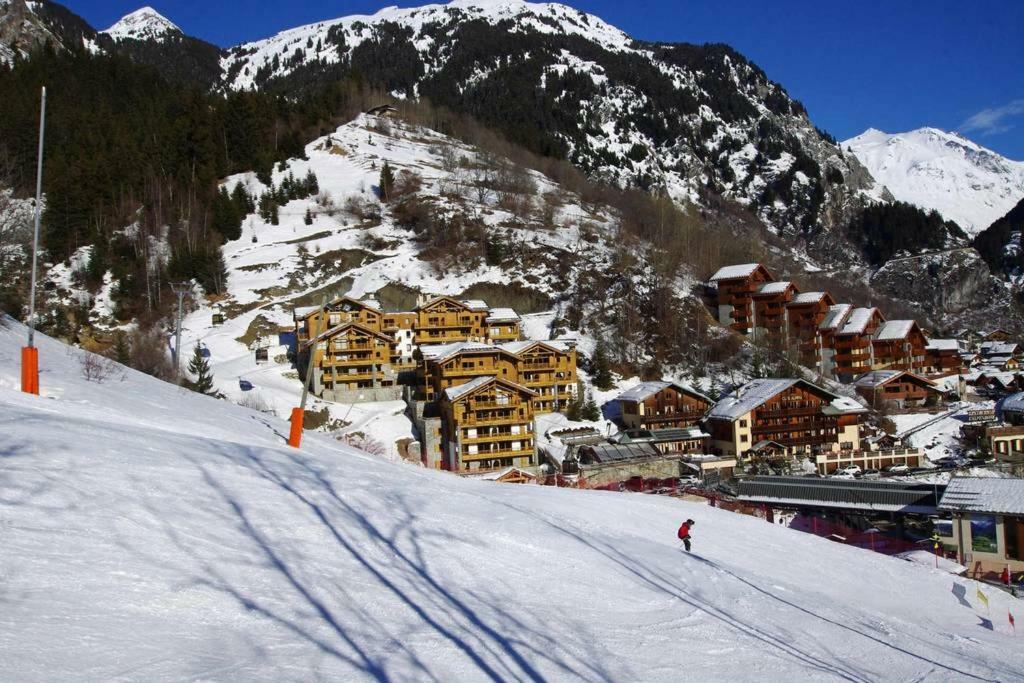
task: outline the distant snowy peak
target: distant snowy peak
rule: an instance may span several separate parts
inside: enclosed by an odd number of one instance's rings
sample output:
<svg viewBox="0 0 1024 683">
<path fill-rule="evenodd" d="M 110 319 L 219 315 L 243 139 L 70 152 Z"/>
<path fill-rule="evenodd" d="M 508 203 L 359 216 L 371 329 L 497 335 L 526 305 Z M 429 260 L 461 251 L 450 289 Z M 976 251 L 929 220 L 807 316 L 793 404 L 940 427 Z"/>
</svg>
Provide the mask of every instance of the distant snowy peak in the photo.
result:
<svg viewBox="0 0 1024 683">
<path fill-rule="evenodd" d="M 181 33 L 180 28 L 151 7 L 144 7 L 125 16 L 109 28 L 102 32 L 116 40 L 132 39 L 137 40 L 158 40 L 170 33 Z"/>
<path fill-rule="evenodd" d="M 894 198 L 929 210 L 934 209 L 947 220 L 953 220 L 972 236 L 983 230 L 1008 212 L 1024 197 L 1024 162 L 1012 161 L 958 134 L 927 127 L 903 133 L 889 134 L 872 128 L 842 143 L 843 147 L 850 149 L 876 180 L 889 189 Z"/>
</svg>

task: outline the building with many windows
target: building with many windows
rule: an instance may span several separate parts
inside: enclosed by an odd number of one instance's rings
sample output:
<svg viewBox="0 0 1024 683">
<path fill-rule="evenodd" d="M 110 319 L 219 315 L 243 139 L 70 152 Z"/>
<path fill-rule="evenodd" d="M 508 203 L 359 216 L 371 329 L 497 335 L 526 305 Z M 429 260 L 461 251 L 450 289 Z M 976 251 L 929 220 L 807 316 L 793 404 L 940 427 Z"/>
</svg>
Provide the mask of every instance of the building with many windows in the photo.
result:
<svg viewBox="0 0 1024 683">
<path fill-rule="evenodd" d="M 626 429 L 639 429 L 648 430 L 672 427 L 679 428 L 691 427 L 701 420 L 707 412 L 713 402 L 709 397 L 682 383 L 666 381 L 645 381 L 620 394 L 616 399 L 619 404 L 622 423 Z"/>
<path fill-rule="evenodd" d="M 443 464 L 446 469 L 458 472 L 513 467 L 530 467 L 536 464 L 536 450 L 533 432 L 535 392 L 514 382 L 492 376 L 482 376 L 459 385 L 446 388 L 440 398 Z"/>
</svg>

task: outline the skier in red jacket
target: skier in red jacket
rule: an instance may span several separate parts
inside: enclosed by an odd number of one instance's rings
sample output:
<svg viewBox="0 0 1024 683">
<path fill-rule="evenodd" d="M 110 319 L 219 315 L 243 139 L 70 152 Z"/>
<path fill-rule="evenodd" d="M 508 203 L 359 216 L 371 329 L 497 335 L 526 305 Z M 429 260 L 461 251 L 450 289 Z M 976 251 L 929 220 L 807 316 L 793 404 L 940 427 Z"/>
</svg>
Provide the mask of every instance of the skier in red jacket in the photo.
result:
<svg viewBox="0 0 1024 683">
<path fill-rule="evenodd" d="M 677 533 L 678 538 L 683 541 L 686 551 L 689 552 L 691 548 L 690 528 L 696 523 L 692 519 L 688 519 L 683 523 L 681 525 Z"/>
</svg>

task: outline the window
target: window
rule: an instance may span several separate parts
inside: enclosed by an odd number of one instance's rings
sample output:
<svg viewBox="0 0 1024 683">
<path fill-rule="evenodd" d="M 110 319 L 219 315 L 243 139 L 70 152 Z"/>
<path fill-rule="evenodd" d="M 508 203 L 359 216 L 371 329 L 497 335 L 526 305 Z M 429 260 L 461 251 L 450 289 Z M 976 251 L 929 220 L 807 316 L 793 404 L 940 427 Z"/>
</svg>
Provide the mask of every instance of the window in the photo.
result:
<svg viewBox="0 0 1024 683">
<path fill-rule="evenodd" d="M 743 433 L 740 437 L 740 442 L 743 443 L 747 443 L 748 441 L 748 435 L 744 434 Z"/>
<path fill-rule="evenodd" d="M 740 420 L 739 423 L 739 427 L 742 428 L 746 428 L 747 426 L 747 421 L 745 420 Z"/>
</svg>

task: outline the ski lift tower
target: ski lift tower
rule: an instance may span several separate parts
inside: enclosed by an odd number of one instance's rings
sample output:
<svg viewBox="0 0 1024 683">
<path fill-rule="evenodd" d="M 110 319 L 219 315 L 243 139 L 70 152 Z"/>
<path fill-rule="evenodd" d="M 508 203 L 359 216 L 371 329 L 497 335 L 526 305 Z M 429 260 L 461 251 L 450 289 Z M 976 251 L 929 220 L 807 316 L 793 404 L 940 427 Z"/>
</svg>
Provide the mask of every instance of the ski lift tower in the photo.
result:
<svg viewBox="0 0 1024 683">
<path fill-rule="evenodd" d="M 22 364 L 21 373 L 22 392 L 39 395 L 39 379 L 38 350 L 34 345 L 34 338 L 36 321 L 35 306 L 37 279 L 38 250 L 41 216 L 41 203 L 46 100 L 46 87 L 41 89 L 41 101 L 37 166 L 37 181 L 35 207 L 29 306 L 27 346 L 22 348 L 21 359 Z"/>
<path fill-rule="evenodd" d="M 191 289 L 190 283 L 186 282 L 175 282 L 171 284 L 172 291 L 177 295 L 178 302 L 175 331 L 175 342 L 173 351 L 174 369 L 175 384 L 180 383 L 180 360 L 181 330 L 183 311 L 183 301 L 184 297 Z"/>
</svg>

